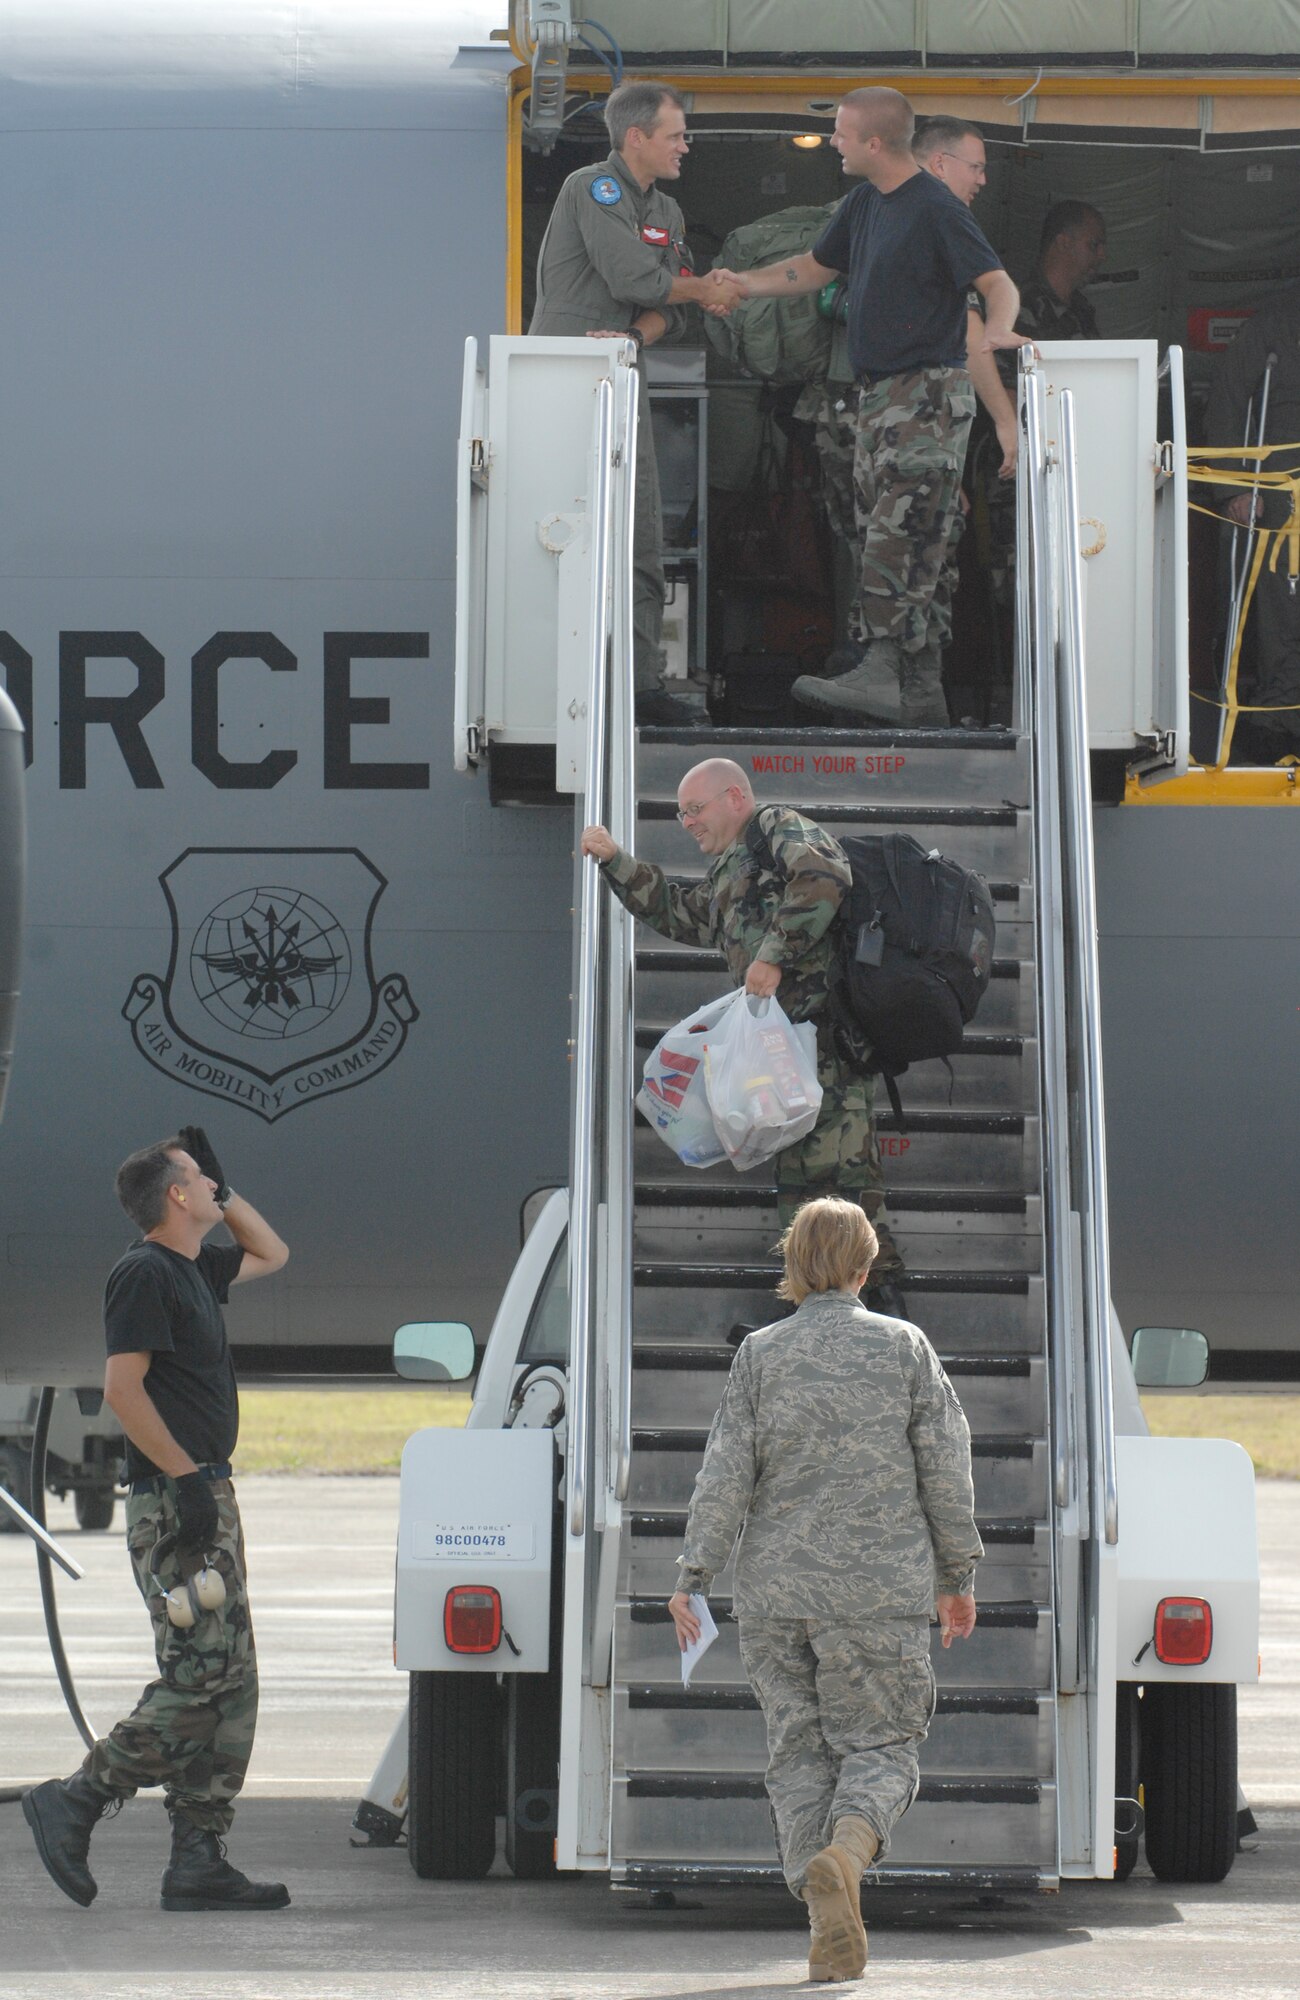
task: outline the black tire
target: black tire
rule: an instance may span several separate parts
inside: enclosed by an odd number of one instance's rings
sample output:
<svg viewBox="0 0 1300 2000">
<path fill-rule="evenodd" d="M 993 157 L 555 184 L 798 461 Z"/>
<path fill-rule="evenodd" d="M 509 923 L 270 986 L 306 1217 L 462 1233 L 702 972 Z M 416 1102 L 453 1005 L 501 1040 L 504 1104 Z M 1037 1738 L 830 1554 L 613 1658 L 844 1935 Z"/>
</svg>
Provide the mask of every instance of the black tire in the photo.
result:
<svg viewBox="0 0 1300 2000">
<path fill-rule="evenodd" d="M 78 1526 L 85 1531 L 104 1531 L 111 1526 L 115 1512 L 116 1496 L 112 1485 L 78 1488 L 73 1496 Z"/>
<path fill-rule="evenodd" d="M 506 1677 L 507 1703 L 505 1813 L 505 1854 L 514 1875 L 520 1879 L 542 1879 L 555 1875 L 555 1837 L 557 1820 L 560 1711 L 558 1678 L 550 1675 L 510 1675 Z"/>
<path fill-rule="evenodd" d="M 1121 1682 L 1116 1685 L 1116 1730 L 1115 1795 L 1117 1802 L 1126 1799 L 1137 1802 L 1141 1785 L 1140 1730 L 1141 1705 L 1136 1684 Z M 1127 1881 L 1138 1859 L 1141 1839 L 1140 1821 L 1134 1816 L 1131 1830 L 1125 1830 L 1124 1808 L 1116 1804 L 1115 1861 L 1114 1880 Z"/>
<path fill-rule="evenodd" d="M 1147 1683 L 1142 1700 L 1141 1744 L 1145 1813 L 1145 1853 L 1155 1877 L 1166 1882 L 1218 1882 L 1226 1877 L 1235 1859 L 1237 1808 L 1237 1732 L 1235 1684 Z"/>
<path fill-rule="evenodd" d="M 11 1443 L 0 1446 L 0 1485 L 30 1511 L 31 1456 L 29 1451 L 21 1445 Z M 21 1532 L 7 1509 L 0 1509 L 0 1532 Z"/>
<path fill-rule="evenodd" d="M 407 1850 L 412 1868 L 421 1879 L 479 1879 L 491 1870 L 496 1850 L 496 1806 L 500 1753 L 500 1691 L 491 1673 L 424 1671 L 410 1674 Z"/>
</svg>

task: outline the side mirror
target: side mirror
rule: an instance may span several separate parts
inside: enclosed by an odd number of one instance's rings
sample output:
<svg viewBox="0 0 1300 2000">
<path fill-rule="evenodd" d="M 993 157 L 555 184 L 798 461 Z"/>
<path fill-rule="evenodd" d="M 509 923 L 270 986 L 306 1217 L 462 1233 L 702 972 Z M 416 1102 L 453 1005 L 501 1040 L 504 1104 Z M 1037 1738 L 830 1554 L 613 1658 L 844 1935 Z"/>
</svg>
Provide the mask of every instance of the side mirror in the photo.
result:
<svg viewBox="0 0 1300 2000">
<path fill-rule="evenodd" d="M 448 1382 L 465 1380 L 474 1372 L 475 1346 L 472 1331 L 466 1323 L 408 1323 L 398 1329 L 392 1342 L 395 1371 L 407 1381 Z"/>
<path fill-rule="evenodd" d="M 1138 1387 L 1185 1388 L 1197 1386 L 1205 1380 L 1208 1368 L 1209 1346 L 1205 1336 L 1198 1331 L 1182 1328 L 1145 1327 L 1135 1330 L 1130 1356 Z"/>
</svg>

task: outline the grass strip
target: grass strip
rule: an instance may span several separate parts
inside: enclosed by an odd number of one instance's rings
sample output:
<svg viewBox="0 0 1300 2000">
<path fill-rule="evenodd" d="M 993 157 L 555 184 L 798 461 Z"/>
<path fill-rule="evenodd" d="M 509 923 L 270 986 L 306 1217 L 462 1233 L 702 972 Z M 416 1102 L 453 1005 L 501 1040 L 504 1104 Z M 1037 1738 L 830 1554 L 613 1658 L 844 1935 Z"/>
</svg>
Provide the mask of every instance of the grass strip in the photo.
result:
<svg viewBox="0 0 1300 2000">
<path fill-rule="evenodd" d="M 358 1389 L 326 1387 L 290 1388 L 251 1386 L 241 1389 L 240 1439 L 235 1457 L 236 1473 L 323 1473 L 386 1474 L 398 1471 L 403 1446 L 412 1432 L 425 1427 L 463 1427 L 470 1405 L 470 1391 L 461 1388 L 441 1389 L 414 1387 Z"/>
<path fill-rule="evenodd" d="M 1300 1479 L 1300 1396 L 1292 1394 L 1191 1395 L 1147 1392 L 1142 1395 L 1142 1406 L 1153 1435 L 1170 1437 L 1223 1438 L 1240 1443 L 1252 1458 L 1258 1478 Z"/>
</svg>

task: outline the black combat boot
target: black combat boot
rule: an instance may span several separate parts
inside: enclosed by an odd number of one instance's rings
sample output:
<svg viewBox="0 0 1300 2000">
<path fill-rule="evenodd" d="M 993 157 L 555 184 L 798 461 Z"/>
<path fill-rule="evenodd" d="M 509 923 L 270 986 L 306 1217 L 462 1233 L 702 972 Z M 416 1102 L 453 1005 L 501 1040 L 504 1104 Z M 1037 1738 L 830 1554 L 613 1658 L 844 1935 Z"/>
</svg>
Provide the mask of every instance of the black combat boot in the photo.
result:
<svg viewBox="0 0 1300 2000">
<path fill-rule="evenodd" d="M 24 1793 L 21 1802 L 24 1815 L 33 1832 L 38 1851 L 49 1874 L 64 1893 L 84 1908 L 95 1900 L 98 1886 L 88 1868 L 88 1850 L 92 1831 L 103 1813 L 121 1806 L 121 1798 L 99 1788 L 82 1769 L 65 1781 L 49 1780 Z"/>
<path fill-rule="evenodd" d="M 289 1905 L 290 1898 L 285 1884 L 252 1882 L 226 1860 L 224 1844 L 217 1834 L 199 1828 L 180 1813 L 173 1813 L 171 1861 L 162 1878 L 161 1907 L 167 1911 L 262 1910 L 280 1909 Z"/>
</svg>

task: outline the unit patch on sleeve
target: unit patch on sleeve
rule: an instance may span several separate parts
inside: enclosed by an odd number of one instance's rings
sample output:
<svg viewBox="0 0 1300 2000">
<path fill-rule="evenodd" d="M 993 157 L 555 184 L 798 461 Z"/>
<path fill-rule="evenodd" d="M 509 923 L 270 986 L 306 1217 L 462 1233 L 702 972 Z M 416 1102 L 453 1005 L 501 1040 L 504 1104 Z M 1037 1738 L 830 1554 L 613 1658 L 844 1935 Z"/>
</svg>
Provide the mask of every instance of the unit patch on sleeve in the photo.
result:
<svg viewBox="0 0 1300 2000">
<path fill-rule="evenodd" d="M 598 203 L 605 206 L 613 206 L 622 199 L 622 190 L 618 180 L 611 176 L 600 176 L 589 185 L 592 198 Z"/>
</svg>

